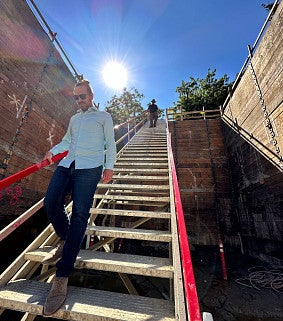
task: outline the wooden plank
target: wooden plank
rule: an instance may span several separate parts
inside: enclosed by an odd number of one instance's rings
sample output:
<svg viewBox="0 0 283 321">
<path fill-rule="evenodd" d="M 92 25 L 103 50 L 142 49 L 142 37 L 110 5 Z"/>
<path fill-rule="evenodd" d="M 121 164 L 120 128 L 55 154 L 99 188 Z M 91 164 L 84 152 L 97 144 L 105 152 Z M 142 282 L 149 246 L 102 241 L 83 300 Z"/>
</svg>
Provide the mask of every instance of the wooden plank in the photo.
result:
<svg viewBox="0 0 283 321">
<path fill-rule="evenodd" d="M 50 236 L 51 232 L 51 225 L 48 225 L 44 231 L 26 248 L 24 252 L 22 252 L 8 268 L 1 274 L 0 279 L 0 286 L 6 284 L 22 267 L 25 263 L 24 254 L 29 251 L 33 249 L 37 248 Z"/>
<path fill-rule="evenodd" d="M 168 176 L 150 176 L 144 175 L 146 176 L 138 175 L 115 175 L 114 173 L 113 178 L 113 180 L 130 181 L 128 180 L 141 181 L 148 181 L 146 180 L 153 181 L 168 181 Z"/>
<path fill-rule="evenodd" d="M 151 241 L 166 242 L 171 242 L 171 236 L 170 232 L 164 231 L 151 230 L 139 229 L 135 229 L 114 227 L 98 226 L 88 226 L 86 232 L 87 235 L 93 235 L 111 237 L 122 238 L 135 239 Z"/>
<path fill-rule="evenodd" d="M 128 146 L 128 144 L 125 148 L 125 151 L 130 150 L 140 151 L 143 150 L 147 151 L 156 150 L 159 152 L 167 152 L 167 146 L 156 146 L 158 145 L 152 146 L 147 145 L 149 144 L 143 143 L 145 144 L 141 144 L 134 146 Z"/>
<path fill-rule="evenodd" d="M 149 146 L 145 144 L 146 145 L 141 145 L 142 148 L 125 148 L 123 151 L 123 155 L 125 152 L 140 153 L 144 153 L 142 154 L 149 153 L 156 153 L 160 154 L 162 153 L 166 155 L 167 155 L 167 148 L 161 148 L 157 146 Z"/>
<path fill-rule="evenodd" d="M 88 250 L 81 250 L 78 255 L 75 266 L 77 268 L 89 269 L 124 273 L 141 275 L 165 278 L 173 278 L 173 270 L 172 263 L 168 258 L 164 258 L 145 256 L 134 255 L 118 253 L 110 253 Z M 36 262 L 41 262 L 54 247 L 48 246 L 25 253 L 25 259 Z"/>
<path fill-rule="evenodd" d="M 114 168 L 114 172 L 116 173 L 118 172 L 122 172 L 133 173 L 131 172 L 138 173 L 155 173 L 153 174 L 160 173 L 168 173 L 168 169 L 154 169 L 154 170 L 139 168 L 118 168 Z"/>
<path fill-rule="evenodd" d="M 119 275 L 122 281 L 126 287 L 129 293 L 129 294 L 134 295 L 138 295 L 138 293 L 133 283 L 128 276 L 129 275 L 127 275 L 123 273 L 119 273 Z"/>
<path fill-rule="evenodd" d="M 174 307 L 171 301 L 158 299 L 104 291 L 68 286 L 68 295 L 65 303 L 52 317 L 60 319 L 78 321 L 126 321 L 171 321 L 175 320 L 174 315 Z M 51 284 L 26 280 L 21 280 L 10 283 L 7 287 L 0 289 L 0 305 L 5 308 L 41 315 L 44 303 L 51 286 Z"/>
<path fill-rule="evenodd" d="M 163 190 L 169 190 L 169 187 L 166 185 L 147 185 L 129 184 L 114 184 L 116 183 L 111 184 L 107 184 L 99 183 L 97 186 L 97 188 L 102 188 L 117 189 L 121 189 L 140 190 L 156 190 L 154 191 Z"/>
<path fill-rule="evenodd" d="M 143 162 L 136 163 L 124 162 L 120 162 L 119 158 L 115 164 L 115 167 L 125 166 L 126 167 L 130 166 L 131 167 L 142 166 L 146 168 L 148 167 L 155 168 L 168 168 L 168 164 L 167 162 L 165 163 Z"/>
<path fill-rule="evenodd" d="M 91 214 L 115 215 L 120 216 L 140 217 L 157 218 L 159 218 L 170 219 L 171 215 L 172 214 L 167 212 L 151 211 L 147 211 L 123 210 L 113 209 L 95 208 L 91 208 L 90 211 Z"/>
<path fill-rule="evenodd" d="M 119 195 L 109 195 L 101 194 L 94 194 L 94 199 L 114 200 L 131 201 L 137 201 L 156 202 L 163 202 L 168 203 L 170 199 L 169 197 L 159 197 L 141 196 L 137 196 Z"/>
<path fill-rule="evenodd" d="M 164 161 L 168 162 L 168 158 L 167 157 L 163 158 L 158 158 L 150 157 L 152 158 L 143 157 L 137 158 L 139 157 L 123 157 L 121 154 L 121 157 L 118 157 L 117 161 L 133 161 L 137 162 L 152 161 L 156 162 L 157 161 Z"/>
</svg>

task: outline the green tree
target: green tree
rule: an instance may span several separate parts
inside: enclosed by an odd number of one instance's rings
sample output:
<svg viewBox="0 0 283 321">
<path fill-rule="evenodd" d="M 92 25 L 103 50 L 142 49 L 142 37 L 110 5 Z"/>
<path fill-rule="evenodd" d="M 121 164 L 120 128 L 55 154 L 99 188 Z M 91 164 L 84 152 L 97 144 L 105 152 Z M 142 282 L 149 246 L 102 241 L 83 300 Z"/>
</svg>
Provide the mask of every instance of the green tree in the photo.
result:
<svg viewBox="0 0 283 321">
<path fill-rule="evenodd" d="M 181 86 L 176 88 L 176 92 L 179 94 L 178 101 L 174 103 L 175 107 L 182 110 L 187 111 L 196 111 L 201 110 L 204 108 L 207 110 L 217 109 L 225 100 L 228 94 L 228 88 L 230 84 L 228 83 L 229 77 L 225 74 L 220 78 L 216 80 L 216 69 L 211 71 L 209 67 L 206 77 L 202 79 L 200 78 L 195 78 L 191 76 L 187 82 L 183 80 Z"/>
<path fill-rule="evenodd" d="M 105 111 L 109 112 L 112 116 L 114 125 L 116 125 L 125 122 L 134 117 L 140 114 L 143 110 L 141 103 L 142 98 L 143 99 L 144 95 L 138 92 L 138 90 L 134 88 L 128 90 L 124 88 L 120 96 L 114 95 L 111 100 L 106 103 Z"/>
</svg>

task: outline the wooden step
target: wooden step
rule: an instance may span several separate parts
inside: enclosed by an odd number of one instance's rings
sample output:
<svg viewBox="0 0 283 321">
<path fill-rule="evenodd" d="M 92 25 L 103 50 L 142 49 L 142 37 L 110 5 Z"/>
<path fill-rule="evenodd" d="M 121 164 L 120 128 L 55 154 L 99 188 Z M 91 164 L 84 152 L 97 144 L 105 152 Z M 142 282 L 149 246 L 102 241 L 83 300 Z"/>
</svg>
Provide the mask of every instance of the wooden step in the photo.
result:
<svg viewBox="0 0 283 321">
<path fill-rule="evenodd" d="M 144 142 L 142 141 L 151 142 L 161 142 L 165 144 L 167 143 L 167 138 L 165 137 L 158 137 L 154 138 L 151 136 L 137 136 L 133 138 L 130 142 L 131 145 L 131 143 L 140 142 Z"/>
<path fill-rule="evenodd" d="M 168 191 L 169 190 L 169 186 L 165 185 L 147 185 L 129 184 L 117 184 L 113 183 L 111 184 L 107 184 L 99 183 L 97 186 L 97 188 L 117 189 L 136 190 L 146 191 L 149 190 L 157 191 L 164 190 Z"/>
<path fill-rule="evenodd" d="M 175 320 L 173 302 L 166 300 L 124 294 L 77 287 L 68 286 L 68 294 L 64 305 L 51 317 L 63 320 L 83 321 L 171 321 Z M 27 280 L 18 280 L 10 283 L 0 290 L 0 304 L 3 308 L 16 310 L 38 315 L 42 315 L 43 306 L 46 298 L 51 287 L 51 284 Z"/>
<path fill-rule="evenodd" d="M 167 146 L 163 144 L 149 145 L 148 143 L 144 142 L 145 143 L 131 145 L 127 145 L 126 144 L 125 149 L 138 150 L 148 150 L 146 151 L 152 150 L 156 150 L 160 151 L 167 152 Z"/>
<path fill-rule="evenodd" d="M 167 203 L 170 201 L 170 197 L 160 197 L 156 196 L 152 197 L 148 196 L 143 196 L 135 195 L 137 196 L 127 195 L 112 195 L 106 194 L 108 195 L 102 194 L 94 194 L 94 199 L 114 200 L 129 201 L 141 201 L 146 202 Z"/>
<path fill-rule="evenodd" d="M 135 135 L 132 140 L 132 141 L 141 140 L 145 139 L 153 141 L 158 140 L 166 140 L 167 138 L 166 133 L 165 135 L 156 133 L 157 134 L 151 135 L 153 134 L 145 134 L 147 135 L 141 134 Z"/>
<path fill-rule="evenodd" d="M 101 202 L 102 204 L 109 205 L 110 202 L 112 202 L 112 204 L 124 206 L 122 207 L 126 209 L 131 209 L 131 207 L 136 206 L 143 206 L 144 209 L 148 207 L 154 207 L 159 209 L 157 210 L 159 210 L 164 207 L 164 203 L 156 202 L 149 202 L 147 203 L 143 201 L 127 201 L 119 200 L 111 201 L 102 199 Z"/>
<path fill-rule="evenodd" d="M 168 160 L 167 156 L 166 158 L 153 158 L 155 157 L 150 158 L 142 157 L 144 158 L 132 157 L 123 157 L 122 155 L 116 159 L 118 160 L 116 161 L 133 161 L 137 162 L 152 161 L 157 162 L 155 161 L 162 162 L 167 162 Z"/>
<path fill-rule="evenodd" d="M 131 145 L 127 145 L 125 148 L 125 149 L 129 149 L 133 150 L 131 149 L 142 150 L 149 150 L 150 148 L 145 145 L 139 146 L 133 146 L 130 144 Z M 155 149 L 162 151 L 167 151 L 167 146 L 161 146 Z"/>
<path fill-rule="evenodd" d="M 95 226 L 88 226 L 86 232 L 87 235 L 93 235 L 119 238 L 134 239 L 150 241 L 163 242 L 171 242 L 171 236 L 170 232 L 166 231 L 151 230 L 139 229 L 123 228 L 117 227 Z"/>
<path fill-rule="evenodd" d="M 123 150 L 126 151 L 130 151 L 143 152 L 147 152 L 152 151 L 153 148 L 147 148 L 146 146 L 138 147 L 132 147 L 128 146 Z M 155 152 L 160 152 L 167 153 L 167 148 L 162 148 L 158 147 L 160 148 L 154 148 L 154 152 L 157 151 Z"/>
<path fill-rule="evenodd" d="M 158 136 L 154 137 L 156 136 L 145 135 L 139 136 L 141 135 L 138 135 L 134 137 L 133 138 L 130 142 L 130 143 L 142 141 L 153 142 L 161 142 L 159 141 L 166 143 L 167 141 L 167 137 L 163 136 Z"/>
<path fill-rule="evenodd" d="M 173 268 L 172 263 L 168 258 L 164 258 L 145 256 L 134 255 L 118 253 L 110 253 L 88 250 L 81 250 L 78 255 L 76 262 L 75 267 L 79 268 L 114 272 L 149 276 L 167 278 L 173 278 Z M 36 262 L 41 262 L 54 247 L 50 246 L 47 246 L 33 251 L 31 251 L 25 254 L 25 259 Z"/>
<path fill-rule="evenodd" d="M 143 135 L 141 134 L 135 135 L 133 139 L 131 140 L 133 141 L 145 139 L 149 140 L 153 140 L 153 141 L 157 140 L 161 140 L 166 141 L 167 139 L 166 133 L 165 135 L 160 135 L 157 133 L 154 135 Z"/>
<path fill-rule="evenodd" d="M 154 135 L 147 135 L 139 134 L 134 136 L 133 141 L 144 139 L 152 140 L 156 141 L 154 140 L 161 140 L 166 141 L 167 139 L 166 133 L 165 135 L 159 135 L 158 133 Z"/>
<path fill-rule="evenodd" d="M 128 181 L 132 180 L 135 181 L 168 181 L 169 179 L 169 177 L 165 175 L 163 176 L 151 176 L 143 175 L 145 176 L 139 175 L 113 175 L 113 180 L 117 180 Z"/>
<path fill-rule="evenodd" d="M 141 147 L 147 147 L 148 144 L 149 146 L 149 142 L 147 141 L 140 141 L 138 142 L 130 142 L 129 145 L 128 143 L 126 147 L 137 146 L 138 148 Z M 166 148 L 167 150 L 167 142 L 163 142 L 165 143 L 159 143 L 161 146 L 161 148 Z"/>
<path fill-rule="evenodd" d="M 164 157 L 167 156 L 167 151 L 163 150 L 159 150 L 156 146 L 154 148 L 146 149 L 145 150 L 143 154 L 146 156 L 150 155 L 153 156 L 156 154 L 159 154 L 157 155 L 158 157 L 161 153 Z M 124 153 L 141 154 L 141 151 L 137 149 L 129 149 L 127 148 L 123 150 L 123 155 Z"/>
<path fill-rule="evenodd" d="M 152 211 L 146 211 L 126 210 L 113 209 L 95 208 L 91 208 L 90 211 L 91 214 L 113 215 L 121 216 L 140 217 L 156 218 L 169 219 L 171 218 L 171 213 L 166 212 Z"/>
<path fill-rule="evenodd" d="M 129 166 L 134 167 L 139 166 L 146 167 L 163 168 L 168 168 L 168 163 L 156 163 L 152 162 L 140 163 L 142 162 L 137 163 L 125 162 L 120 162 L 119 158 L 115 164 L 115 167 L 119 166 Z"/>
<path fill-rule="evenodd" d="M 125 172 L 129 173 L 133 172 L 140 173 L 149 173 L 153 174 L 160 173 L 168 173 L 168 169 L 153 169 L 135 168 L 114 168 L 114 172 Z"/>
<path fill-rule="evenodd" d="M 120 157 L 137 157 L 137 156 L 145 158 L 152 158 L 150 157 L 157 158 L 167 158 L 167 152 L 166 154 L 162 152 L 156 151 L 142 151 L 144 152 L 136 151 L 124 150 Z"/>
</svg>

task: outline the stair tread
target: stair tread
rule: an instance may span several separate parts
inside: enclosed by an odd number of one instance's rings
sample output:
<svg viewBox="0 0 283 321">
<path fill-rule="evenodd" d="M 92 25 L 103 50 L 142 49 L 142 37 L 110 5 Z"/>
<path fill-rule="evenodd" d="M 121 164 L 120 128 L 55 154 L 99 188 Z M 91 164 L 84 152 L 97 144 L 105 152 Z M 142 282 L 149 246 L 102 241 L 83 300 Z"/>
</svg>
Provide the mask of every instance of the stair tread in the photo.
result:
<svg viewBox="0 0 283 321">
<path fill-rule="evenodd" d="M 133 157 L 123 157 L 122 155 L 116 160 L 121 161 L 140 161 L 138 162 L 147 161 L 164 161 L 168 162 L 168 159 L 164 157 L 165 158 L 157 158 L 151 157 L 152 158 Z"/>
<path fill-rule="evenodd" d="M 67 298 L 64 304 L 52 317 L 60 319 L 78 321 L 84 320 L 99 321 L 105 320 L 110 321 L 169 321 L 175 320 L 174 313 L 174 307 L 172 301 L 111 292 L 91 289 L 68 286 L 68 293 Z M 12 308 L 15 310 L 27 312 L 38 315 L 42 314 L 43 305 L 51 286 L 51 284 L 29 280 L 18 280 L 10 283 L 0 289 L 0 299 L 1 307 L 9 309 Z"/>
<path fill-rule="evenodd" d="M 118 189 L 129 189 L 154 190 L 169 190 L 169 186 L 165 185 L 147 185 L 129 184 L 114 184 L 116 183 L 108 184 L 100 183 L 96 186 L 99 188 Z"/>
<path fill-rule="evenodd" d="M 164 180 L 168 181 L 169 177 L 167 175 L 159 176 L 152 176 L 134 175 L 120 175 L 114 174 L 113 177 L 113 179 L 124 180 L 144 180 L 142 181 L 149 180 L 157 180 L 157 181 L 161 180 L 165 181 Z"/>
<path fill-rule="evenodd" d="M 137 155 L 137 153 L 140 157 L 143 155 L 146 157 L 161 157 L 165 158 L 167 155 L 167 151 L 165 150 L 161 150 L 155 149 L 153 150 L 149 149 L 139 150 L 135 149 L 135 150 L 130 149 L 126 149 L 124 150 L 123 151 L 123 156 L 125 153 L 129 157 L 128 155 L 131 154 Z"/>
<path fill-rule="evenodd" d="M 168 169 L 151 169 L 135 168 L 115 168 L 114 166 L 114 172 L 132 172 L 149 173 L 168 173 Z"/>
<path fill-rule="evenodd" d="M 119 253 L 103 252 L 88 250 L 80 250 L 76 262 L 76 268 L 82 268 L 124 273 L 167 278 L 173 278 L 173 268 L 171 260 L 167 258 L 154 257 L 137 255 Z M 25 254 L 25 259 L 37 262 L 41 262 L 54 247 L 52 246 L 45 246 L 45 247 L 30 251 Z"/>
<path fill-rule="evenodd" d="M 170 197 L 164 196 L 165 197 L 159 196 L 151 196 L 153 197 L 147 196 L 141 196 L 135 195 L 137 196 L 125 195 L 112 195 L 106 194 L 108 195 L 102 194 L 95 194 L 94 197 L 95 199 L 120 200 L 129 201 L 140 200 L 150 202 L 163 202 L 167 203 L 170 201 Z"/>
<path fill-rule="evenodd" d="M 99 226 L 88 226 L 86 232 L 86 234 L 91 234 L 102 236 L 112 237 L 119 238 L 125 238 L 145 240 L 152 241 L 166 242 L 170 242 L 171 240 L 171 233 L 167 231 L 153 230 L 138 229 L 128 228 L 115 227 Z"/>
<path fill-rule="evenodd" d="M 171 218 L 171 213 L 166 212 L 152 211 L 145 211 L 133 210 L 113 209 L 95 208 L 91 208 L 90 211 L 91 214 L 117 215 L 124 216 L 146 217 L 157 218 Z"/>
<path fill-rule="evenodd" d="M 168 164 L 167 162 L 163 163 L 159 162 L 159 163 L 150 162 L 144 163 L 139 162 L 139 163 L 124 162 L 120 162 L 119 159 L 118 160 L 115 164 L 115 168 L 117 166 L 146 166 L 163 167 L 167 167 L 168 169 Z"/>
</svg>

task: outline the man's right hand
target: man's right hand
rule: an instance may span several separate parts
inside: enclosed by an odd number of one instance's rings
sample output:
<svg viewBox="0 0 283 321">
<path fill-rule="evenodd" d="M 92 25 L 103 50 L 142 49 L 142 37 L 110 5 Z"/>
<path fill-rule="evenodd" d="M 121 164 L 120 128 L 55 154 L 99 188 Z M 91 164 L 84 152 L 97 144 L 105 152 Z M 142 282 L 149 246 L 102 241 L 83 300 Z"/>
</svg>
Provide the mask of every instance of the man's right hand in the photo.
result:
<svg viewBox="0 0 283 321">
<path fill-rule="evenodd" d="M 51 165 L 53 163 L 52 159 L 53 155 L 49 150 L 45 155 L 43 159 L 44 160 L 46 160 L 47 159 Z"/>
</svg>

